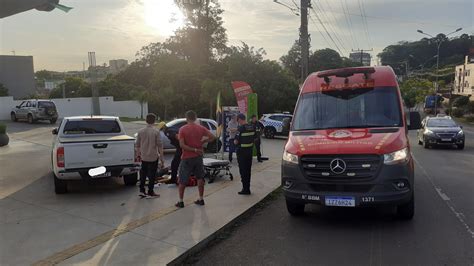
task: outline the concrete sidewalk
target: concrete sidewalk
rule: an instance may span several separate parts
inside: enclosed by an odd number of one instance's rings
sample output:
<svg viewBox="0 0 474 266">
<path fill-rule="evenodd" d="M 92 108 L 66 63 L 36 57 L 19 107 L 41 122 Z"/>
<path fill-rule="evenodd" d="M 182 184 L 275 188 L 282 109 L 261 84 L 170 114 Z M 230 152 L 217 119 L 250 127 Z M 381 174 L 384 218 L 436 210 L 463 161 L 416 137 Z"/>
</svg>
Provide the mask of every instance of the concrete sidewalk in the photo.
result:
<svg viewBox="0 0 474 266">
<path fill-rule="evenodd" d="M 34 262 L 37 265 L 44 265 L 61 264 L 66 265 L 77 264 L 100 265 L 163 265 L 173 261 L 212 235 L 256 204 L 273 191 L 280 186 L 280 160 L 276 158 L 261 164 L 254 162 L 252 181 L 252 196 L 241 196 L 237 194 L 241 187 L 237 168 L 235 164 L 232 170 L 237 178 L 233 182 L 223 179 L 206 186 L 206 206 L 197 206 L 192 203 L 198 194 L 195 188 L 187 189 L 185 196 L 186 208 L 177 210 L 173 205 L 177 198 L 177 188 L 160 187 L 159 192 L 162 198 L 150 200 L 135 200 L 133 204 L 148 205 L 159 205 L 160 207 L 144 216 L 136 215 L 128 215 L 120 220 L 111 220 L 107 209 L 92 207 L 96 209 L 90 219 L 105 225 L 115 224 L 114 227 L 86 238 L 64 247 L 51 249 L 49 254 Z M 100 212 L 105 212 L 101 217 Z"/>
</svg>

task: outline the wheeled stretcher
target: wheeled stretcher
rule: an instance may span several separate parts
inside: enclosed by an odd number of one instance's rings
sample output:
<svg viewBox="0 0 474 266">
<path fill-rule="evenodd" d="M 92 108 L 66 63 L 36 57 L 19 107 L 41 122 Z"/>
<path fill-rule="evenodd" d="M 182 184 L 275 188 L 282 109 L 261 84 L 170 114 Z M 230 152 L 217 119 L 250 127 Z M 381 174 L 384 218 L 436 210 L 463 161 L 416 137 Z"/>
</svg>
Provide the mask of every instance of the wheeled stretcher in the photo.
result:
<svg viewBox="0 0 474 266">
<path fill-rule="evenodd" d="M 206 175 L 209 179 L 209 183 L 212 183 L 215 179 L 217 177 L 221 175 L 222 176 L 227 176 L 232 180 L 233 180 L 233 176 L 231 172 L 230 171 L 231 166 L 229 161 L 227 160 L 220 160 L 209 158 L 204 158 L 203 161 L 204 168 Z M 220 175 L 223 170 L 224 174 Z"/>
</svg>

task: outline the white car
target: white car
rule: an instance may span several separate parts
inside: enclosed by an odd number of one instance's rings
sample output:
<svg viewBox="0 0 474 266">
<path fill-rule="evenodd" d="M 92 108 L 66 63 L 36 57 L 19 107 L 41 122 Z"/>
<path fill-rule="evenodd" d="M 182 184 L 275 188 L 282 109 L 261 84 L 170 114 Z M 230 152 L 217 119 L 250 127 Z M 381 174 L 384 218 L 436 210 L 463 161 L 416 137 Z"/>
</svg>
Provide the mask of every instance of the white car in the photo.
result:
<svg viewBox="0 0 474 266">
<path fill-rule="evenodd" d="M 265 137 L 270 139 L 275 137 L 277 135 L 282 135 L 280 136 L 288 135 L 288 130 L 285 130 L 283 126 L 283 121 L 286 119 L 292 119 L 292 115 L 288 113 L 274 113 L 272 114 L 265 114 L 261 117 L 260 122 L 263 124 L 264 128 L 264 132 L 263 132 Z"/>
<path fill-rule="evenodd" d="M 53 141 L 51 156 L 52 156 L 52 166 L 54 178 L 55 192 L 59 194 L 67 193 L 67 180 L 90 180 L 102 178 L 117 177 L 123 177 L 125 185 L 135 185 L 137 181 L 140 168 L 140 163 L 136 161 L 135 148 L 135 139 L 127 135 L 118 117 L 104 116 L 79 116 L 75 117 L 65 117 L 62 121 L 59 127 L 54 129 L 52 133 L 55 137 Z M 91 174 L 90 170 L 95 169 L 100 167 L 105 170 L 97 174 Z"/>
<path fill-rule="evenodd" d="M 199 123 L 206 128 L 214 135 L 216 135 L 217 131 L 217 123 L 215 120 L 203 118 L 198 118 Z M 186 124 L 186 119 L 182 118 L 178 119 L 176 119 L 171 121 L 166 124 L 167 127 L 170 128 L 175 131 L 178 132 L 180 128 Z M 162 130 L 161 133 L 161 137 L 164 149 L 173 149 L 176 148 L 172 145 L 171 145 L 170 141 L 166 136 Z M 215 145 L 214 148 L 215 150 Z"/>
</svg>

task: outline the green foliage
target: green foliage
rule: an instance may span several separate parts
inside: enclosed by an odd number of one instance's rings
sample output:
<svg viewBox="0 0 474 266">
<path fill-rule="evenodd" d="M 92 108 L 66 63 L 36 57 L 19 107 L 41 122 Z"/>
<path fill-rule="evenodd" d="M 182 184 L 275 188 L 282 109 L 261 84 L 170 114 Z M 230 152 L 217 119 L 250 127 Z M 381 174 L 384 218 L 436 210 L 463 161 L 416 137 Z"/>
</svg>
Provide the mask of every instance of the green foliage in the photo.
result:
<svg viewBox="0 0 474 266">
<path fill-rule="evenodd" d="M 9 96 L 9 92 L 7 88 L 1 83 L 0 84 L 0 97 Z"/>
<path fill-rule="evenodd" d="M 461 96 L 457 98 L 453 101 L 453 106 L 456 107 L 462 108 L 466 107 L 469 103 L 469 97 L 467 96 Z"/>
<path fill-rule="evenodd" d="M 53 89 L 50 93 L 49 98 L 62 98 L 63 96 L 63 85 L 65 88 L 65 93 L 66 98 L 83 97 L 91 97 L 92 95 L 91 88 L 90 84 L 89 84 L 82 79 L 81 78 L 73 77 L 70 77 L 66 78 L 64 83 L 59 86 L 57 87 L 59 88 Z"/>
<path fill-rule="evenodd" d="M 474 101 L 470 101 L 467 105 L 466 107 L 466 111 L 470 113 L 470 114 L 474 114 Z"/>
<path fill-rule="evenodd" d="M 453 108 L 450 113 L 450 115 L 451 115 L 458 118 L 463 116 L 465 112 L 464 111 L 462 108 Z"/>
<path fill-rule="evenodd" d="M 360 66 L 360 63 L 351 61 L 353 60 L 339 56 L 339 53 L 331 49 L 327 48 L 325 49 L 317 50 L 314 52 L 310 51 L 308 67 L 309 67 L 309 73 L 323 70 L 334 69 L 345 67 L 351 67 Z M 286 55 L 282 56 L 280 60 L 285 68 L 297 79 L 301 79 L 301 48 L 298 41 L 295 42 Z"/>
<path fill-rule="evenodd" d="M 6 124 L 0 123 L 0 134 L 6 134 L 6 130 L 7 128 Z"/>
<path fill-rule="evenodd" d="M 449 39 L 441 33 L 433 39 L 425 38 L 418 41 L 410 42 L 403 41 L 396 44 L 387 46 L 378 56 L 380 58 L 383 65 L 390 65 L 398 75 L 405 74 L 405 62 L 408 62 L 410 69 L 427 70 L 431 69 L 431 73 L 436 68 L 436 58 L 434 57 L 437 53 L 437 41 L 442 40 L 443 41 L 440 48 L 440 69 L 442 69 L 446 66 L 462 63 L 465 55 L 469 54 L 469 48 L 471 47 L 474 40 L 474 35 L 463 34 L 457 38 Z M 453 74 L 445 76 L 447 82 Z M 453 71 L 453 67 L 449 67 L 452 73 Z"/>
<path fill-rule="evenodd" d="M 431 95 L 434 91 L 432 86 L 432 82 L 425 79 L 420 79 L 414 78 L 412 79 L 408 79 L 402 82 L 400 85 L 401 94 L 406 106 L 409 108 L 413 108 L 416 104 L 423 103 L 426 96 Z"/>
</svg>

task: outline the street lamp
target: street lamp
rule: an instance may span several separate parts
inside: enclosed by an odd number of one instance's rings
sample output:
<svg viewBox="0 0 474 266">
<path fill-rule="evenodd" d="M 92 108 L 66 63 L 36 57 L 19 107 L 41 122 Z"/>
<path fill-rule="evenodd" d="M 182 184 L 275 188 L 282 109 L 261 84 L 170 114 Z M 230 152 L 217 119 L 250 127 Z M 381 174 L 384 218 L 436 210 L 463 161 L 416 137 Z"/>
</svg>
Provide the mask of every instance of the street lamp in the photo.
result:
<svg viewBox="0 0 474 266">
<path fill-rule="evenodd" d="M 421 30 L 417 30 L 418 33 L 426 35 L 434 39 L 436 39 L 435 40 L 437 44 L 437 53 L 436 74 L 435 93 L 435 106 L 434 110 L 435 116 L 437 113 L 437 103 L 438 101 L 437 96 L 438 89 L 439 69 L 439 60 L 440 56 L 439 55 L 440 47 L 443 41 L 443 39 L 439 38 L 435 38 L 433 35 L 426 33 Z M 462 30 L 462 28 L 457 28 L 459 29 L 444 35 L 447 37 L 452 34 L 453 34 Z"/>
</svg>

